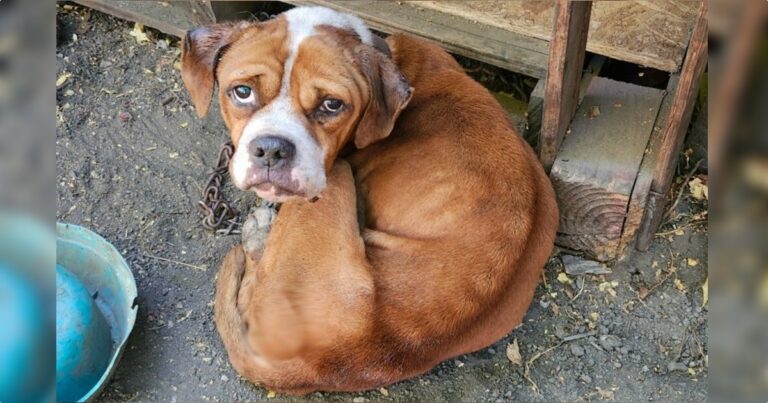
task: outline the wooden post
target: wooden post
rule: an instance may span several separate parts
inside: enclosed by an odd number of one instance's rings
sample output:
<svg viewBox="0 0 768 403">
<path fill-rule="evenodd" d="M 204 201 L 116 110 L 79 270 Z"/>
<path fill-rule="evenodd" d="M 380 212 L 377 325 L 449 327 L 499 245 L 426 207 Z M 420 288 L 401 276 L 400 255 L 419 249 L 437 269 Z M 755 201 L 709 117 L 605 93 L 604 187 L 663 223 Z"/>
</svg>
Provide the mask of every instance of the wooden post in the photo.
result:
<svg viewBox="0 0 768 403">
<path fill-rule="evenodd" d="M 558 0 L 555 15 L 552 38 L 550 45 L 548 68 L 545 87 L 544 113 L 542 123 L 540 142 L 540 159 L 545 168 L 549 170 L 554 162 L 561 143 L 578 104 L 579 87 L 584 60 L 592 3 L 588 1 L 580 1 Z"/>
<path fill-rule="evenodd" d="M 673 98 L 664 125 L 659 147 L 657 153 L 651 186 L 651 190 L 636 244 L 638 250 L 647 250 L 663 217 L 666 200 L 673 178 L 676 164 L 691 117 L 701 77 L 707 62 L 708 39 L 707 18 L 707 2 L 702 0 L 696 23 L 691 37 L 682 68 L 678 77 L 674 77 L 671 82 L 676 84 L 675 88 L 671 90 Z"/>
</svg>

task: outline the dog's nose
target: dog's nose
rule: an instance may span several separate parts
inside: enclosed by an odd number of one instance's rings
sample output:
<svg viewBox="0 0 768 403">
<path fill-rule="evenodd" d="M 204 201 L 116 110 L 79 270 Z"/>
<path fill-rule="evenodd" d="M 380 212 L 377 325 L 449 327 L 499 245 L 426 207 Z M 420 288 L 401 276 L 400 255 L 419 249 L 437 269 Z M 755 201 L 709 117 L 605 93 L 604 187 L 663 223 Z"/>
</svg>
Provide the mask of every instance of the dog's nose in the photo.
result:
<svg viewBox="0 0 768 403">
<path fill-rule="evenodd" d="M 283 138 L 272 136 L 258 138 L 252 141 L 249 148 L 257 163 L 265 167 L 274 168 L 291 161 L 295 152 L 295 146 L 289 141 Z"/>
</svg>

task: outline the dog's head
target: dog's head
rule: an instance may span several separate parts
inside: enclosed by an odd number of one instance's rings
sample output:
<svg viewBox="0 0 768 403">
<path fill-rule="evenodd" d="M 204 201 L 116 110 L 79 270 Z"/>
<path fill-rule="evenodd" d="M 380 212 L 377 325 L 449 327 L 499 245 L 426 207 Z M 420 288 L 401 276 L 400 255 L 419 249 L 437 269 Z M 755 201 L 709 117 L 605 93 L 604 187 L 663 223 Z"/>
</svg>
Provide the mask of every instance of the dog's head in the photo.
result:
<svg viewBox="0 0 768 403">
<path fill-rule="evenodd" d="M 213 95 L 214 87 L 218 86 L 221 112 L 235 145 L 235 152 L 229 167 L 234 184 L 241 189 L 254 191 L 262 198 L 275 202 L 297 197 L 312 199 L 319 197 L 326 185 L 326 175 L 340 151 L 351 140 L 359 149 L 388 136 L 397 117 L 411 99 L 412 89 L 389 57 L 386 43 L 372 34 L 358 18 L 321 7 L 303 7 L 290 10 L 267 22 L 222 23 L 189 31 L 184 40 L 182 58 L 182 77 L 200 117 L 206 114 Z"/>
</svg>

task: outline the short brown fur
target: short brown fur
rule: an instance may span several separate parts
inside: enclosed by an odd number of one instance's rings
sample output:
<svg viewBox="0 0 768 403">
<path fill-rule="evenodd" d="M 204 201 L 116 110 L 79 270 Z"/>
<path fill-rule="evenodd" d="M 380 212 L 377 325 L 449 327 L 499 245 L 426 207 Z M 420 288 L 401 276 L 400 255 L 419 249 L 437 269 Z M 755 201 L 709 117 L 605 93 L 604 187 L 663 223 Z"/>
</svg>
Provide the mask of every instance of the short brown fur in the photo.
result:
<svg viewBox="0 0 768 403">
<path fill-rule="evenodd" d="M 393 62 L 415 90 L 409 104 L 398 116 L 390 136 L 328 163 L 327 187 L 318 203 L 295 199 L 283 204 L 263 251 L 246 255 L 239 245 L 226 256 L 218 276 L 215 309 L 217 326 L 235 369 L 250 381 L 289 394 L 303 394 L 315 391 L 358 391 L 378 387 L 421 374 L 445 359 L 481 349 L 503 337 L 520 323 L 530 303 L 542 269 L 551 252 L 559 216 L 551 184 L 533 152 L 509 124 L 505 113 L 488 91 L 466 75 L 452 57 L 437 46 L 404 34 L 388 37 Z M 346 125 L 346 138 L 329 147 L 339 150 L 351 137 L 352 123 Z M 358 222 L 358 200 L 362 200 L 365 222 Z M 222 102 L 225 117 L 233 112 Z M 354 102 L 369 102 L 356 96 Z"/>
</svg>

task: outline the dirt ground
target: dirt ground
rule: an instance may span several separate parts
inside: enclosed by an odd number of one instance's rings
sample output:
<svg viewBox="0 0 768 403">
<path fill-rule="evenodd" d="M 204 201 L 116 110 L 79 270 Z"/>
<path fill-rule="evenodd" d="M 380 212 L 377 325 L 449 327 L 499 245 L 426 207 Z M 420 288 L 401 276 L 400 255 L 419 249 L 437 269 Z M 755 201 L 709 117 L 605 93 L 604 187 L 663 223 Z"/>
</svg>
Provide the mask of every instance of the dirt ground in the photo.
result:
<svg viewBox="0 0 768 403">
<path fill-rule="evenodd" d="M 205 120 L 196 118 L 177 71 L 178 44 L 150 31 L 147 43 L 130 34 L 133 24 L 78 7 L 66 11 L 59 4 L 57 48 L 57 219 L 91 228 L 116 245 L 133 269 L 139 291 L 139 316 L 123 358 L 101 401 L 216 401 L 284 399 L 241 379 L 230 366 L 214 325 L 212 304 L 217 266 L 229 248 L 239 240 L 237 236 L 216 236 L 202 229 L 196 205 L 205 176 L 227 134 L 215 109 Z M 647 253 L 635 253 L 614 265 L 611 275 L 564 275 L 564 267 L 557 256 L 551 261 L 523 325 L 490 348 L 443 363 L 427 374 L 380 390 L 357 394 L 317 393 L 306 397 L 311 400 L 474 401 L 565 401 L 590 400 L 647 401 L 705 401 L 707 394 L 707 311 L 701 290 L 707 274 L 706 206 L 693 198 L 686 185 L 671 220 L 684 228 L 676 231 L 668 223 Z M 228 189 L 242 212 L 254 203 L 254 196 Z M 516 339 L 523 360 L 519 365 L 506 358 L 507 345 Z"/>
</svg>

